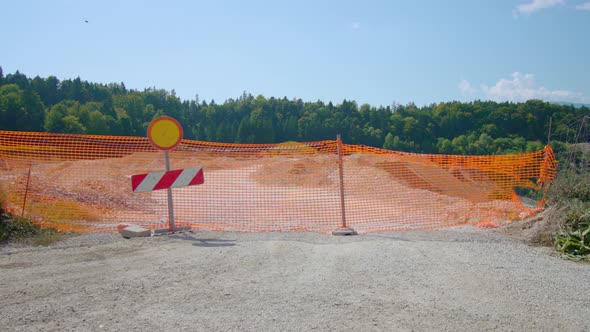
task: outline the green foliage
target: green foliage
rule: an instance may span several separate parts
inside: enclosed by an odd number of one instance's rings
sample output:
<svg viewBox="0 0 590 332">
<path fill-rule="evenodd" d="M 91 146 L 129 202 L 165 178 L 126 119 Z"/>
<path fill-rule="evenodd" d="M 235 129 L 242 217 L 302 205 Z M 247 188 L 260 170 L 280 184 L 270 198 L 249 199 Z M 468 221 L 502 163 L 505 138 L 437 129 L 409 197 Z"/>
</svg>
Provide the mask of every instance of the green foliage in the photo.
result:
<svg viewBox="0 0 590 332">
<path fill-rule="evenodd" d="M 0 242 L 5 241 L 11 239 L 21 239 L 30 237 L 36 234 L 39 230 L 39 228 L 32 224 L 29 220 L 22 218 L 9 215 L 7 212 L 3 211 L 0 214 Z"/>
<path fill-rule="evenodd" d="M 0 201 L 0 242 L 15 241 L 25 242 L 37 246 L 45 246 L 61 240 L 66 236 L 64 234 L 48 228 L 42 228 L 34 224 L 28 219 L 12 215 L 5 211 L 2 207 L 2 203 Z"/>
<path fill-rule="evenodd" d="M 563 257 L 574 260 L 586 260 L 590 261 L 590 207 L 581 213 L 569 212 L 567 220 L 567 224 L 557 236 L 555 243 L 555 249 L 562 254 Z"/>
<path fill-rule="evenodd" d="M 55 76 L 28 78 L 19 71 L 0 77 L 0 129 L 114 135 L 144 136 L 151 120 L 158 116 L 167 115 L 174 117 L 183 125 L 185 138 L 214 141 L 252 143 L 262 143 L 334 139 L 339 133 L 347 143 L 360 144 L 418 153 L 471 154 L 502 154 L 528 152 L 538 150 L 547 143 L 548 123 L 552 117 L 553 145 L 560 159 L 567 155 L 565 146 L 559 138 L 575 136 L 576 131 L 568 126 L 568 121 L 590 114 L 590 109 L 550 104 L 537 100 L 520 103 L 477 101 L 468 103 L 454 102 L 434 104 L 418 107 L 414 104 L 375 107 L 367 104 L 359 106 L 355 101 L 343 100 L 339 105 L 320 101 L 310 102 L 294 99 L 254 96 L 244 93 L 236 99 L 229 99 L 221 104 L 196 100 L 181 101 L 173 91 L 151 88 L 140 91 L 127 89 L 123 83 L 99 84 L 76 79 L 59 81 Z"/>
<path fill-rule="evenodd" d="M 0 129 L 7 129 L 20 128 L 25 131 L 37 131 L 42 129 L 44 114 L 44 106 L 36 93 L 29 89 L 25 90 L 21 90 L 16 84 L 7 84 L 0 87 Z"/>
<path fill-rule="evenodd" d="M 581 173 L 574 170 L 566 170 L 559 173 L 557 179 L 550 188 L 547 194 L 551 203 L 560 204 L 577 204 L 577 202 L 590 202 L 590 175 L 586 172 Z"/>
<path fill-rule="evenodd" d="M 63 105 L 58 104 L 52 107 L 48 113 L 45 120 L 45 130 L 49 132 L 61 133 L 65 131 L 65 126 L 63 118 L 67 116 L 67 111 Z"/>
<path fill-rule="evenodd" d="M 590 177 L 587 171 L 583 172 L 573 169 L 568 169 L 559 173 L 555 182 L 548 192 L 549 204 L 555 204 L 564 207 L 564 214 L 565 221 L 561 230 L 557 235 L 555 239 L 555 248 L 564 258 L 576 260 L 586 260 L 590 261 Z"/>
</svg>

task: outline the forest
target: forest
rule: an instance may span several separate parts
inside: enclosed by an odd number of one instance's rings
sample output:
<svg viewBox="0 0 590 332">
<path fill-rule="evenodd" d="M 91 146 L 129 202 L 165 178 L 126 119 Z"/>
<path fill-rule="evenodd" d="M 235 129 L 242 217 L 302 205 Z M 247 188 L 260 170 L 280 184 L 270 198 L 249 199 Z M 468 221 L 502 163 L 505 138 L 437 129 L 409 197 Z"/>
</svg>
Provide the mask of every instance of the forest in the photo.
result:
<svg viewBox="0 0 590 332">
<path fill-rule="evenodd" d="M 174 91 L 152 88 L 141 91 L 126 88 L 124 83 L 93 83 L 78 78 L 61 80 L 54 76 L 30 78 L 18 71 L 4 75 L 0 66 L 0 130 L 35 131 L 107 135 L 144 136 L 151 120 L 162 115 L 174 117 L 183 125 L 184 138 L 209 141 L 247 143 L 269 143 L 289 141 L 308 141 L 333 139 L 340 133 L 345 143 L 359 144 L 407 152 L 478 155 L 528 152 L 540 149 L 547 143 L 551 123 L 552 144 L 559 148 L 561 142 L 576 136 L 576 129 L 569 124 L 584 116 L 590 116 L 590 109 L 586 106 L 559 105 L 538 100 L 532 100 L 522 103 L 485 101 L 461 102 L 455 101 L 435 103 L 420 107 L 414 104 L 378 106 L 366 104 L 358 105 L 354 100 L 346 100 L 336 103 L 320 101 L 304 101 L 298 98 L 253 96 L 247 92 L 219 103 L 199 99 L 197 94 L 193 100 L 181 100 Z"/>
</svg>

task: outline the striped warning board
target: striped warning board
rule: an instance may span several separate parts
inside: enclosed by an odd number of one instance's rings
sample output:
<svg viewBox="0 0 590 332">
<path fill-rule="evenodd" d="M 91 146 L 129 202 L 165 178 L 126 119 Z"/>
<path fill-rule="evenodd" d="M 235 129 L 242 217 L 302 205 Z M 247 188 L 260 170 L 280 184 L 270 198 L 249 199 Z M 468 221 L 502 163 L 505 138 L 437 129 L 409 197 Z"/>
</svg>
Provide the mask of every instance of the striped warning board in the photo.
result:
<svg viewBox="0 0 590 332">
<path fill-rule="evenodd" d="M 204 181 L 203 170 L 199 167 L 193 167 L 195 168 L 190 168 L 160 172 L 156 172 L 144 174 L 133 175 L 131 178 L 133 192 L 145 192 L 162 189 L 174 188 L 202 184 Z"/>
</svg>

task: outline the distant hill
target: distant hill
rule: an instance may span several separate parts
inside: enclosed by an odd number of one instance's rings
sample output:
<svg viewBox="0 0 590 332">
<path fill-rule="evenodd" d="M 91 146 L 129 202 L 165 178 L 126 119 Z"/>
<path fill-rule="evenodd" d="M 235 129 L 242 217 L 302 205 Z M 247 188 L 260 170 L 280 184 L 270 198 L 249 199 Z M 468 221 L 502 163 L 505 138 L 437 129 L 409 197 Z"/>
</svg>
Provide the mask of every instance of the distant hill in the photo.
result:
<svg viewBox="0 0 590 332">
<path fill-rule="evenodd" d="M 550 103 L 563 106 L 573 106 L 577 108 L 585 107 L 590 108 L 590 104 L 577 103 L 561 101 L 551 101 Z"/>
</svg>

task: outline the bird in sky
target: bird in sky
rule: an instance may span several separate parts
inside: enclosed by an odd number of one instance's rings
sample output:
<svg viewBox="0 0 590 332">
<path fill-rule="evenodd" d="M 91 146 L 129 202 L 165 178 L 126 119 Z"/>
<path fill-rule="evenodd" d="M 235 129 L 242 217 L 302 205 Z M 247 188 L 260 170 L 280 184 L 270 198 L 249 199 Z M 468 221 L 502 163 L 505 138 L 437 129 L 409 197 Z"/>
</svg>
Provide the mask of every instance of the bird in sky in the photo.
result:
<svg viewBox="0 0 590 332">
<path fill-rule="evenodd" d="M 85 23 L 89 23 L 89 21 L 87 20 L 85 20 Z"/>
</svg>

